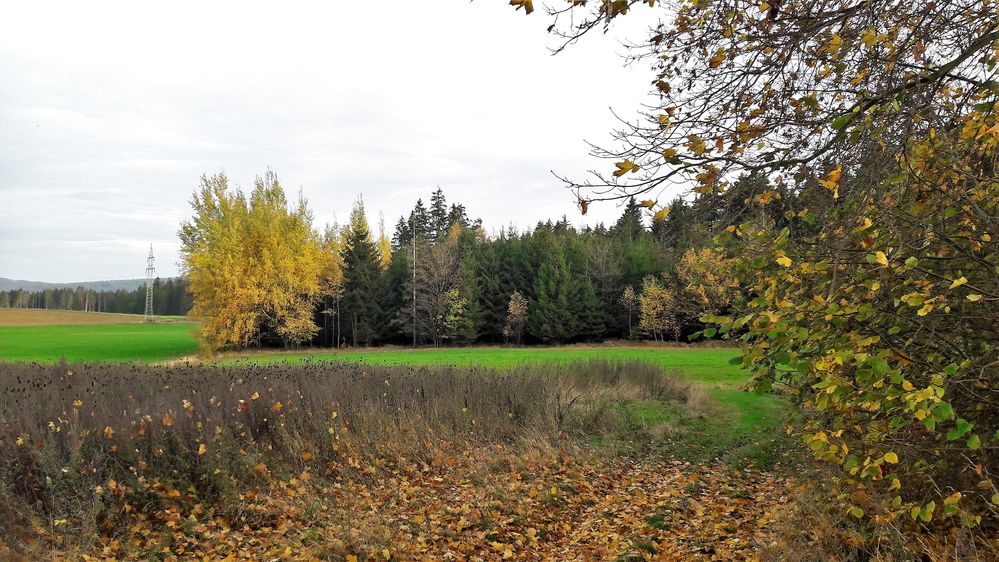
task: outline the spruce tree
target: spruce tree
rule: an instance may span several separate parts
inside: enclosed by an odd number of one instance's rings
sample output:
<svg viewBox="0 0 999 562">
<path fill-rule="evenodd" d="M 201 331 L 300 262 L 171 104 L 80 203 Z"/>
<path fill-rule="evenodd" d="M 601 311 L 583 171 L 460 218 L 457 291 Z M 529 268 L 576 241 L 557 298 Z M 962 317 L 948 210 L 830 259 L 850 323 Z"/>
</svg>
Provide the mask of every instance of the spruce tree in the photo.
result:
<svg viewBox="0 0 999 562">
<path fill-rule="evenodd" d="M 411 235 L 420 243 L 430 243 L 433 239 L 433 234 L 431 226 L 431 219 L 429 214 L 421 199 L 418 200 L 409 218 L 409 223 L 411 231 Z"/>
<path fill-rule="evenodd" d="M 636 240 L 645 232 L 641 208 L 638 205 L 633 197 L 630 197 L 626 205 L 622 215 L 618 220 L 612 230 L 616 236 L 629 240 Z"/>
<path fill-rule="evenodd" d="M 449 216 L 446 200 L 441 188 L 439 186 L 431 196 L 430 215 L 430 234 L 432 239 L 436 241 L 441 239 L 447 235 L 450 225 L 448 220 Z"/>
<path fill-rule="evenodd" d="M 412 232 L 410 223 L 406 221 L 405 217 L 400 216 L 395 226 L 392 242 L 393 249 L 397 251 L 401 248 L 409 245 L 412 240 Z"/>
<path fill-rule="evenodd" d="M 539 270 L 534 286 L 535 297 L 530 305 L 528 329 L 531 335 L 546 342 L 559 342 L 564 341 L 573 335 L 572 325 L 573 321 L 569 305 L 569 293 L 570 277 L 564 254 L 560 249 L 555 249 L 548 257 Z"/>
<path fill-rule="evenodd" d="M 569 309 L 572 320 L 570 338 L 597 339 L 604 333 L 605 328 L 604 315 L 590 279 L 586 276 L 577 275 L 570 277 L 569 298 Z"/>
<path fill-rule="evenodd" d="M 379 264 L 378 251 L 372 238 L 366 217 L 362 199 L 358 198 L 352 210 L 343 254 L 344 268 L 344 293 L 343 312 L 344 330 L 352 345 L 370 345 L 376 340 L 380 333 L 382 314 L 380 307 L 381 297 L 381 270 Z"/>
</svg>

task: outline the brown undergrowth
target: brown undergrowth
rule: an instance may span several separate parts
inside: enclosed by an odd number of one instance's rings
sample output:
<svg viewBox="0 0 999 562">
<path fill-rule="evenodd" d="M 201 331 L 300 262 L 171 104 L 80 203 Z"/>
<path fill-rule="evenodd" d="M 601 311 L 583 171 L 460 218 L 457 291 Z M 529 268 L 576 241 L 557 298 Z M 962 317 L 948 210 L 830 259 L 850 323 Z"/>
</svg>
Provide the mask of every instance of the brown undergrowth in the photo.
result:
<svg viewBox="0 0 999 562">
<path fill-rule="evenodd" d="M 82 553 L 113 542 L 135 530 L 154 535 L 180 525 L 222 521 L 241 529 L 259 527 L 264 513 L 246 501 L 277 483 L 316 481 L 377 487 L 392 473 L 416 467 L 447 467 L 465 458 L 493 459 L 501 465 L 522 463 L 525 453 L 547 459 L 585 459 L 592 454 L 577 454 L 581 440 L 622 430 L 614 405 L 653 400 L 692 410 L 705 407 L 704 391 L 645 364 L 592 361 L 567 365 L 527 365 L 502 371 L 447 367 L 377 367 L 347 364 L 322 364 L 224 367 L 195 365 L 167 367 L 110 364 L 41 366 L 28 364 L 4 365 L 0 374 L 0 511 L 6 524 L 1 532 L 9 547 L 37 552 L 48 548 Z"/>
</svg>

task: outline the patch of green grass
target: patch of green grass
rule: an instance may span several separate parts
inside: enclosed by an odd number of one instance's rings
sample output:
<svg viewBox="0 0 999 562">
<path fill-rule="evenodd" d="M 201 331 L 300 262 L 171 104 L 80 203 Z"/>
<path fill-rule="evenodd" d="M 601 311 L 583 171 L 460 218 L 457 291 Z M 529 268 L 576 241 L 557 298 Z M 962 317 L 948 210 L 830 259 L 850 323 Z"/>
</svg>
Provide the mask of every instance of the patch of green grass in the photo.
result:
<svg viewBox="0 0 999 562">
<path fill-rule="evenodd" d="M 54 326 L 12 326 L 0 327 L 0 361 L 29 361 L 56 362 L 63 358 L 69 361 L 122 361 L 155 362 L 168 360 L 197 353 L 198 347 L 193 331 L 197 324 L 176 322 L 178 323 L 66 325 Z"/>
<path fill-rule="evenodd" d="M 556 362 L 563 363 L 591 359 L 648 361 L 668 371 L 678 370 L 692 379 L 711 385 L 739 387 L 749 380 L 749 373 L 737 365 L 733 365 L 728 362 L 740 353 L 736 348 L 677 347 L 673 348 L 637 347 L 565 346 L 518 348 L 482 347 L 421 349 L 411 350 L 320 351 L 280 353 L 255 353 L 224 359 L 226 363 L 247 362 L 257 364 L 280 362 L 299 363 L 305 361 L 340 361 L 390 365 L 402 364 L 413 365 L 447 364 L 459 366 L 472 365 L 487 367 L 502 367 L 525 363 Z"/>
</svg>

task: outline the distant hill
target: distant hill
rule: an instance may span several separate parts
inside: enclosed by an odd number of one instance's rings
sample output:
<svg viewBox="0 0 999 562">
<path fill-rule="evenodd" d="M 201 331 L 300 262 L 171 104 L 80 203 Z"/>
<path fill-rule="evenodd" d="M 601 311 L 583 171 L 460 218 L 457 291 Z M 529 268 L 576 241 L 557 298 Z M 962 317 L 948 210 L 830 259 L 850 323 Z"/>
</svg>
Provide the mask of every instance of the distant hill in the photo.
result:
<svg viewBox="0 0 999 562">
<path fill-rule="evenodd" d="M 0 291 L 18 289 L 30 291 L 43 291 L 47 289 L 72 288 L 81 287 L 97 291 L 133 290 L 144 285 L 146 279 L 132 279 L 61 283 L 53 283 L 12 279 L 0 277 Z M 162 278 L 163 282 L 168 278 Z"/>
</svg>

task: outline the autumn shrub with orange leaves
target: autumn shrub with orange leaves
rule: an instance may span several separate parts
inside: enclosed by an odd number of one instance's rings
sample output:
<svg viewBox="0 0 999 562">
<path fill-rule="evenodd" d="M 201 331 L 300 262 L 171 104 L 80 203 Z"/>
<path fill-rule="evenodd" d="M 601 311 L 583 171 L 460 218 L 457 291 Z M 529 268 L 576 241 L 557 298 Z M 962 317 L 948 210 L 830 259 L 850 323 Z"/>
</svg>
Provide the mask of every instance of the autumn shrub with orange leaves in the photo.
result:
<svg viewBox="0 0 999 562">
<path fill-rule="evenodd" d="M 704 392 L 647 364 L 594 362 L 524 366 L 501 372 L 480 368 L 432 367 L 382 367 L 328 363 L 264 366 L 186 366 L 158 367 L 112 364 L 53 365 L 15 364 L 0 368 L 0 516 L 7 522 L 0 538 L 13 542 L 31 536 L 33 527 L 48 527 L 61 542 L 86 544 L 113 535 L 134 524 L 151 521 L 167 524 L 208 512 L 237 524 L 253 525 L 253 514 L 245 512 L 242 501 L 254 487 L 276 479 L 338 476 L 359 479 L 379 478 L 379 467 L 426 463 L 444 450 L 459 457 L 471 449 L 495 445 L 533 449 L 567 446 L 574 436 L 599 434 L 616 423 L 605 407 L 609 401 L 660 400 L 699 407 Z"/>
</svg>

